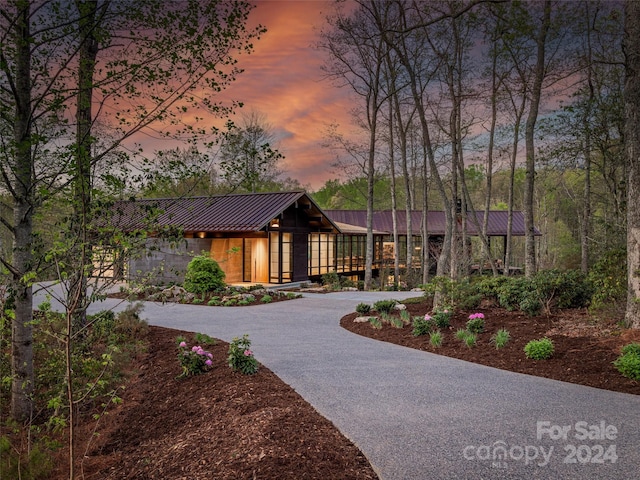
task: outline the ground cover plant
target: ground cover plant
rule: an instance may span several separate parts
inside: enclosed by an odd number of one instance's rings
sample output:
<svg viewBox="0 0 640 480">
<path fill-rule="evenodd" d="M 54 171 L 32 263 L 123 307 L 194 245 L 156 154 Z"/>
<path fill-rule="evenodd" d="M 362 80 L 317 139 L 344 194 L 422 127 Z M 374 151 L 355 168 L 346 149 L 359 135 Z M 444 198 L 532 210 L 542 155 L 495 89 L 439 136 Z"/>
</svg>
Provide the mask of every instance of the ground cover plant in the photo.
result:
<svg viewBox="0 0 640 480">
<path fill-rule="evenodd" d="M 552 309 L 550 314 L 541 313 L 535 317 L 517 308 L 510 310 L 498 305 L 496 300 L 483 300 L 480 307 L 476 305 L 470 309 L 454 308 L 447 328 L 438 328 L 432 320 L 433 312 L 431 300 L 424 296 L 404 302 L 413 322 L 403 328 L 397 328 L 377 317 L 370 322 L 355 323 L 356 311 L 340 319 L 342 327 L 354 333 L 376 339 L 497 368 L 627 393 L 640 394 L 640 380 L 626 377 L 618 370 L 640 372 L 640 363 L 636 364 L 635 353 L 622 354 L 624 346 L 633 343 L 640 343 L 640 332 L 625 328 L 619 317 L 593 317 L 586 308 Z M 525 345 L 532 340 L 538 340 L 546 337 L 553 342 L 553 356 L 545 360 L 528 359 L 524 350 Z M 469 332 L 467 326 L 471 316 L 478 313 L 484 314 L 484 330 L 476 334 L 475 344 L 468 340 Z M 431 340 L 431 333 L 437 331 L 442 333 L 442 342 Z M 625 359 L 614 364 L 619 357 Z M 632 353 L 633 347 L 628 347 Z"/>
<path fill-rule="evenodd" d="M 96 423 L 91 410 L 79 418 L 78 443 L 88 447 L 83 456 L 81 470 L 85 479 L 115 480 L 132 479 L 210 479 L 261 478 L 296 479 L 305 478 L 378 479 L 365 456 L 327 420 L 268 369 L 262 366 L 252 375 L 235 372 L 228 365 L 230 345 L 202 334 L 151 326 L 137 336 L 146 347 L 125 372 L 132 379 L 120 393 L 121 401 Z M 27 458 L 23 455 L 21 476 L 1 469 L 0 478 L 31 478 L 43 480 L 68 480 L 67 453 L 63 442 L 56 441 L 63 432 L 49 432 L 44 436 L 40 425 L 40 440 Z M 183 376 L 181 363 L 177 357 L 181 349 L 198 346 L 211 355 L 211 365 L 198 375 Z M 25 444 L 23 428 L 0 423 L 0 463 L 13 461 L 6 452 Z M 238 352 L 245 358 L 247 344 L 239 337 Z M 27 476 L 27 465 L 33 476 Z"/>
</svg>

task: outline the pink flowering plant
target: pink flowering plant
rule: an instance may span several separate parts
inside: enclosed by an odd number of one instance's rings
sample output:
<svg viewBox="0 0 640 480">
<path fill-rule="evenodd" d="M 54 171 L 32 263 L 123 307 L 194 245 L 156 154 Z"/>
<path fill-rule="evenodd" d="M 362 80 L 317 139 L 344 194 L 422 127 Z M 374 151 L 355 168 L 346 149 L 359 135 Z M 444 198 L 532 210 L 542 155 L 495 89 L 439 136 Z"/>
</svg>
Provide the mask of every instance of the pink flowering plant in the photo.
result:
<svg viewBox="0 0 640 480">
<path fill-rule="evenodd" d="M 483 313 L 478 312 L 473 314 L 469 315 L 466 325 L 467 330 L 472 333 L 481 333 L 484 331 L 485 321 L 485 317 Z"/>
<path fill-rule="evenodd" d="M 183 371 L 180 377 L 186 377 L 204 373 L 212 368 L 213 362 L 212 363 L 213 355 L 199 345 L 194 345 L 189 347 L 184 338 L 179 337 L 177 340 L 178 344 L 178 358 Z"/>
<path fill-rule="evenodd" d="M 246 333 L 242 338 L 235 337 L 229 345 L 228 354 L 228 364 L 232 369 L 233 371 L 237 371 L 247 375 L 255 374 L 258 369 L 258 363 L 254 356 L 253 351 L 250 349 L 251 343 Z"/>
<path fill-rule="evenodd" d="M 452 313 L 452 309 L 447 307 L 443 307 L 438 309 L 434 311 L 431 317 L 435 323 L 439 328 L 448 328 L 450 325 Z"/>
</svg>

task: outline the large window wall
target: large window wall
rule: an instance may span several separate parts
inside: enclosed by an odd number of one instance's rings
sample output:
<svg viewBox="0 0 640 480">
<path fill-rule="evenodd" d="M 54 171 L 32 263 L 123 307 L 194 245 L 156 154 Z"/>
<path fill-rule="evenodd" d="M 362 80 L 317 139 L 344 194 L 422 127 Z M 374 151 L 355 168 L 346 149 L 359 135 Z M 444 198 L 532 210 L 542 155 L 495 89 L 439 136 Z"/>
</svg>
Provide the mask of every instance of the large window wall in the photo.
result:
<svg viewBox="0 0 640 480">
<path fill-rule="evenodd" d="M 269 279 L 270 283 L 282 283 L 291 282 L 293 273 L 293 234 L 282 232 L 270 232 L 270 258 Z"/>
<path fill-rule="evenodd" d="M 331 272 L 335 270 L 336 248 L 336 234 L 312 233 L 309 234 L 308 257 L 308 272 L 309 276 L 313 276 L 320 275 Z"/>
</svg>

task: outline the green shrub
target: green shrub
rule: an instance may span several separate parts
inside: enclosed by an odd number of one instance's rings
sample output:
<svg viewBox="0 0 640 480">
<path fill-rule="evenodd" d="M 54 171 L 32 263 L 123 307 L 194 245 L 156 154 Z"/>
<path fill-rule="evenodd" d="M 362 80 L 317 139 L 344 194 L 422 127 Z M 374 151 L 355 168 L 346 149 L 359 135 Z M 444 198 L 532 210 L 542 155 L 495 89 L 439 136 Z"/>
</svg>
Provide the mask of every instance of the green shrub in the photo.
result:
<svg viewBox="0 0 640 480">
<path fill-rule="evenodd" d="M 261 299 L 261 302 L 267 304 L 265 303 L 270 303 L 273 301 L 273 297 L 272 296 L 267 294 L 268 295 L 264 295 Z"/>
<path fill-rule="evenodd" d="M 510 338 L 509 332 L 505 329 L 499 329 L 491 338 L 491 340 L 494 344 L 497 349 L 503 348 L 508 342 Z"/>
<path fill-rule="evenodd" d="M 382 328 L 382 324 L 381 320 L 377 317 L 370 317 L 369 320 L 369 322 L 374 329 L 380 329 Z"/>
<path fill-rule="evenodd" d="M 624 376 L 633 380 L 640 381 L 640 354 L 636 353 L 635 347 L 622 354 L 613 362 L 617 370 Z"/>
<path fill-rule="evenodd" d="M 425 317 L 420 317 L 418 316 L 414 317 L 412 324 L 413 326 L 413 330 L 412 332 L 413 336 L 420 336 L 429 334 L 437 329 L 434 321 L 432 320 L 430 316 L 426 315 Z"/>
<path fill-rule="evenodd" d="M 400 317 L 394 316 L 390 316 L 389 319 L 390 324 L 394 327 L 397 328 L 402 328 L 404 327 L 404 323 Z"/>
<path fill-rule="evenodd" d="M 525 345 L 524 350 L 526 357 L 530 359 L 536 360 L 549 359 L 552 355 L 554 351 L 554 347 L 553 342 L 547 338 L 543 338 L 538 340 L 532 340 Z"/>
<path fill-rule="evenodd" d="M 527 292 L 532 290 L 531 280 L 519 276 L 518 278 L 510 278 L 508 281 L 504 282 L 498 287 L 497 296 L 500 306 L 510 311 L 513 311 L 519 308 L 523 295 Z"/>
<path fill-rule="evenodd" d="M 611 306 L 613 304 L 626 302 L 627 296 L 627 254 L 626 249 L 617 249 L 606 252 L 592 267 L 589 272 L 588 279 L 593 289 L 593 294 L 591 298 L 591 308 L 597 309 Z"/>
<path fill-rule="evenodd" d="M 20 454 L 19 445 L 13 446 L 8 436 L 0 436 L 0 479 L 10 479 L 33 480 L 44 479 L 48 478 L 54 467 L 54 456 L 46 449 L 42 449 L 38 444 L 30 446 L 30 451 Z"/>
<path fill-rule="evenodd" d="M 469 332 L 474 333 L 483 333 L 485 325 L 484 314 L 480 313 L 474 313 L 469 316 L 469 319 L 466 324 L 466 328 Z"/>
<path fill-rule="evenodd" d="M 542 270 L 535 275 L 532 280 L 539 295 L 540 300 L 547 306 L 547 311 L 553 307 L 560 308 L 580 308 L 588 306 L 593 292 L 592 287 L 585 274 L 576 270 L 561 271 L 556 269 Z"/>
<path fill-rule="evenodd" d="M 443 334 L 439 331 L 434 331 L 429 333 L 430 340 L 430 344 L 435 347 L 437 348 L 441 346 L 443 342 Z"/>
<path fill-rule="evenodd" d="M 178 345 L 178 359 L 182 369 L 182 373 L 179 377 L 187 377 L 202 374 L 209 370 L 212 366 L 212 361 L 213 355 L 209 352 L 203 349 L 200 345 L 196 345 L 189 347 L 186 341 L 182 337 L 178 337 L 176 341 Z"/>
<path fill-rule="evenodd" d="M 207 304 L 210 306 L 219 306 L 221 303 L 220 298 L 216 296 L 214 296 L 209 300 Z"/>
<path fill-rule="evenodd" d="M 483 276 L 474 282 L 474 286 L 478 294 L 487 299 L 498 301 L 498 294 L 502 286 L 510 281 L 510 278 L 502 275 L 496 276 L 490 275 L 492 276 Z"/>
<path fill-rule="evenodd" d="M 638 343 L 631 343 L 622 347 L 621 352 L 622 355 L 633 354 L 640 356 L 640 344 Z"/>
<path fill-rule="evenodd" d="M 467 330 L 463 329 L 458 329 L 455 334 L 455 337 L 459 340 L 463 342 L 469 332 Z"/>
<path fill-rule="evenodd" d="M 402 320 L 403 324 L 407 324 L 407 325 L 411 323 L 411 318 L 410 313 L 406 310 L 401 310 L 400 313 L 400 319 Z"/>
<path fill-rule="evenodd" d="M 391 299 L 389 300 L 380 300 L 375 302 L 373 306 L 374 310 L 380 313 L 385 313 L 390 314 L 393 310 L 398 301 Z"/>
<path fill-rule="evenodd" d="M 228 354 L 228 364 L 232 370 L 247 375 L 255 374 L 258 370 L 258 363 L 250 349 L 251 343 L 246 333 L 242 338 L 235 337 L 229 345 Z"/>
<path fill-rule="evenodd" d="M 369 314 L 371 310 L 371 306 L 369 304 L 365 303 L 359 303 L 356 307 L 356 312 L 361 315 L 367 315 Z"/>
<path fill-rule="evenodd" d="M 442 328 L 449 328 L 452 314 L 448 308 L 443 310 L 439 310 L 433 313 L 432 317 L 437 327 Z"/>
<path fill-rule="evenodd" d="M 536 290 L 531 290 L 523 292 L 519 304 L 519 309 L 525 313 L 529 316 L 535 316 L 539 315 L 542 309 L 543 305 L 538 293 Z"/>
<path fill-rule="evenodd" d="M 204 255 L 200 255 L 194 257 L 188 264 L 183 286 L 188 292 L 196 294 L 211 292 L 224 288 L 225 284 L 225 274 L 216 261 Z"/>
<path fill-rule="evenodd" d="M 238 301 L 237 305 L 242 306 L 246 306 L 251 304 L 251 302 L 247 299 L 243 299 Z"/>
<path fill-rule="evenodd" d="M 237 304 L 237 300 L 233 298 L 231 298 L 223 303 L 223 306 L 228 306 L 226 307 L 232 306 L 236 306 Z"/>
<path fill-rule="evenodd" d="M 471 348 L 475 346 L 477 341 L 477 336 L 475 333 L 469 332 L 467 330 L 467 333 L 463 340 L 463 341 L 468 348 Z"/>
<path fill-rule="evenodd" d="M 334 271 L 333 272 L 329 272 L 322 275 L 322 284 L 329 287 L 333 290 L 337 290 L 341 288 L 341 284 L 339 275 Z"/>
</svg>

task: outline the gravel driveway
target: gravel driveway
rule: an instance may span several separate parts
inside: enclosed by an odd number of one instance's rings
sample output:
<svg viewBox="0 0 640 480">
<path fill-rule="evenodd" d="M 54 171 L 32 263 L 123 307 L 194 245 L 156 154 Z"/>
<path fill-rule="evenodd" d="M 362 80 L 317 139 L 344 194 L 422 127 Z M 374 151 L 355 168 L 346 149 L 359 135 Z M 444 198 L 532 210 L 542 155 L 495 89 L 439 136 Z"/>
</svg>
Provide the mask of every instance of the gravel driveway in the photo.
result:
<svg viewBox="0 0 640 480">
<path fill-rule="evenodd" d="M 248 332 L 257 359 L 290 385 L 362 450 L 383 480 L 431 479 L 583 479 L 640 479 L 640 397 L 503 371 L 365 338 L 346 331 L 339 326 L 339 318 L 353 311 L 358 303 L 390 298 L 401 299 L 417 295 L 409 292 L 342 292 L 327 294 L 306 294 L 303 299 L 254 307 L 234 308 L 146 303 L 143 315 L 150 324 L 204 333 L 227 341 Z M 109 299 L 100 308 L 116 303 Z"/>
</svg>

